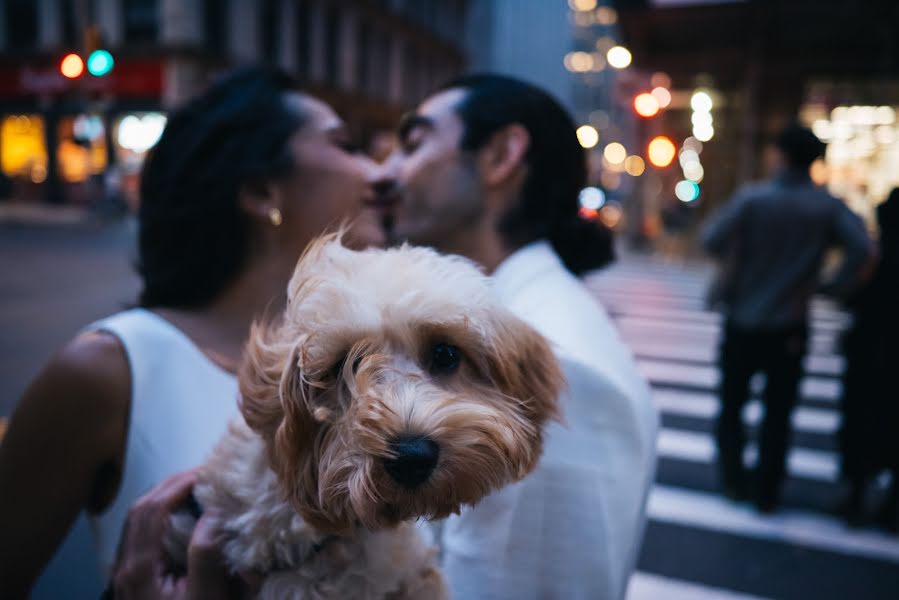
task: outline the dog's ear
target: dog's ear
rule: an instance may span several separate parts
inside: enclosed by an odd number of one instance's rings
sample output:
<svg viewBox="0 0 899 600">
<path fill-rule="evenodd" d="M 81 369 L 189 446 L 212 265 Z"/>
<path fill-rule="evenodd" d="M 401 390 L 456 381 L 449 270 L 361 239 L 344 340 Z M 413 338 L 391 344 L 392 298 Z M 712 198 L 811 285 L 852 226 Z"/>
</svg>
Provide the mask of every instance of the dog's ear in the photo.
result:
<svg viewBox="0 0 899 600">
<path fill-rule="evenodd" d="M 316 423 L 309 411 L 307 397 L 310 391 L 298 363 L 303 341 L 287 333 L 283 327 L 253 323 L 239 374 L 239 381 L 241 398 L 240 409 L 247 425 L 268 442 L 270 450 L 277 446 L 277 455 L 297 457 L 305 453 L 315 436 Z"/>
<path fill-rule="evenodd" d="M 528 417 L 538 422 L 560 417 L 558 398 L 565 384 L 565 380 L 558 362 L 547 340 L 531 327 L 507 311 L 502 311 L 493 321 L 492 339 L 496 341 L 488 357 L 491 378 L 504 394 L 519 400 L 526 409 Z"/>
</svg>

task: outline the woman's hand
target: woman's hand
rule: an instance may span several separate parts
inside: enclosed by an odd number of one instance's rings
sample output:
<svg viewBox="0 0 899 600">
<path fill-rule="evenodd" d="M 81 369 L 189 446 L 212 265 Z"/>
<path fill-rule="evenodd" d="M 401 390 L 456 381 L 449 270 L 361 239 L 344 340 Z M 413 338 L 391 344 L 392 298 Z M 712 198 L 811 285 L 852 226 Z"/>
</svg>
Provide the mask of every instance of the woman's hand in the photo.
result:
<svg viewBox="0 0 899 600">
<path fill-rule="evenodd" d="M 199 520 L 190 540 L 186 573 L 174 574 L 168 568 L 164 547 L 165 537 L 169 531 L 171 514 L 186 503 L 196 481 L 196 471 L 188 471 L 174 476 L 161 483 L 137 501 L 130 511 L 120 543 L 119 554 L 111 582 L 116 600 L 175 600 L 209 598 L 244 598 L 248 593 L 246 582 L 228 573 L 221 551 L 219 521 L 215 514 L 206 511 Z"/>
</svg>

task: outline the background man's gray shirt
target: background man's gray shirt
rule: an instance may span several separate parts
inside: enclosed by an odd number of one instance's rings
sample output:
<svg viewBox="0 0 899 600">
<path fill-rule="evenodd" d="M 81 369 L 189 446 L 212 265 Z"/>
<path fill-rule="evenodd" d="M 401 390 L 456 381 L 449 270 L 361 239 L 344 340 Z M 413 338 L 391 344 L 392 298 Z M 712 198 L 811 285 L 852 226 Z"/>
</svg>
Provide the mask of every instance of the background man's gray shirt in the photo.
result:
<svg viewBox="0 0 899 600">
<path fill-rule="evenodd" d="M 730 321 L 741 328 L 763 330 L 779 329 L 805 323 L 810 299 L 814 292 L 839 293 L 852 286 L 870 251 L 870 242 L 861 219 L 849 210 L 844 203 L 813 183 L 808 177 L 797 173 L 785 173 L 773 180 L 741 189 L 707 224 L 702 234 L 702 244 L 709 252 L 725 261 L 727 297 L 726 315 Z M 839 270 L 829 282 L 819 288 L 818 282 L 823 258 L 827 249 L 836 245 L 844 250 L 844 260 Z"/>
</svg>

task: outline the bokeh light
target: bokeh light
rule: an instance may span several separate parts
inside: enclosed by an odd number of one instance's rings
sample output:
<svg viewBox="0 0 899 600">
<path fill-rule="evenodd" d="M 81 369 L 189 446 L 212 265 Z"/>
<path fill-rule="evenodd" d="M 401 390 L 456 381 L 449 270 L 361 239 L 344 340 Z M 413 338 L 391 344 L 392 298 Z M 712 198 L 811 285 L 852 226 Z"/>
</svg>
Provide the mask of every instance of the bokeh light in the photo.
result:
<svg viewBox="0 0 899 600">
<path fill-rule="evenodd" d="M 627 156 L 627 152 L 624 146 L 617 142 L 613 142 L 605 146 L 603 155 L 608 162 L 612 164 L 619 164 L 623 163 Z"/>
<path fill-rule="evenodd" d="M 713 102 L 709 94 L 703 91 L 696 91 L 691 98 L 691 106 L 694 111 L 701 112 L 710 112 L 713 106 Z"/>
<path fill-rule="evenodd" d="M 586 52 L 571 52 L 565 55 L 564 62 L 566 69 L 572 72 L 585 72 L 591 70 L 593 67 L 593 56 Z"/>
<path fill-rule="evenodd" d="M 714 135 L 714 127 L 710 125 L 705 126 L 694 126 L 693 131 L 693 135 L 699 140 L 703 142 L 707 142 L 711 140 Z"/>
<path fill-rule="evenodd" d="M 670 139 L 664 136 L 657 136 L 648 144 L 648 156 L 650 163 L 657 167 L 663 168 L 669 165 L 673 160 L 676 154 L 676 147 Z"/>
<path fill-rule="evenodd" d="M 711 112 L 694 112 L 691 116 L 691 121 L 694 127 L 706 127 L 711 126 L 713 122 L 713 118 Z"/>
<path fill-rule="evenodd" d="M 622 210 L 619 204 L 615 202 L 608 202 L 599 212 L 599 218 L 608 228 L 615 228 L 620 223 L 622 216 Z"/>
<path fill-rule="evenodd" d="M 699 140 L 692 136 L 685 138 L 683 145 L 684 150 L 691 150 L 697 154 L 697 156 L 702 153 L 703 148 L 703 144 Z"/>
<path fill-rule="evenodd" d="M 697 183 L 701 182 L 704 176 L 704 170 L 701 164 L 697 161 L 692 161 L 683 165 L 683 172 L 686 179 Z"/>
<path fill-rule="evenodd" d="M 60 64 L 60 71 L 64 77 L 72 79 L 80 77 L 84 71 L 84 63 L 81 57 L 74 53 L 70 53 L 63 58 Z"/>
<path fill-rule="evenodd" d="M 595 18 L 597 23 L 601 25 L 614 25 L 618 19 L 617 11 L 613 8 L 606 6 L 602 6 L 596 10 Z"/>
<path fill-rule="evenodd" d="M 634 108 L 637 114 L 645 118 L 649 118 L 654 116 L 659 113 L 660 105 L 657 99 L 651 93 L 641 93 L 636 96 L 633 103 Z"/>
<path fill-rule="evenodd" d="M 667 88 L 660 86 L 656 86 L 651 92 L 652 96 L 655 98 L 658 103 L 660 108 L 666 108 L 670 104 L 671 100 L 671 96 L 670 92 Z"/>
<path fill-rule="evenodd" d="M 569 7 L 573 10 L 578 11 L 591 11 L 595 9 L 597 5 L 597 0 L 568 0 Z"/>
<path fill-rule="evenodd" d="M 683 202 L 687 203 L 695 201 L 699 197 L 700 189 L 698 185 L 695 182 L 687 180 L 682 180 L 675 185 L 675 194 L 677 198 Z"/>
<path fill-rule="evenodd" d="M 583 189 L 579 195 L 579 202 L 581 207 L 595 211 L 602 207 L 605 203 L 605 194 L 600 188 L 590 186 Z"/>
<path fill-rule="evenodd" d="M 629 66 L 632 60 L 632 56 L 629 50 L 622 46 L 614 46 L 608 50 L 606 57 L 609 65 L 617 69 L 623 69 Z"/>
<path fill-rule="evenodd" d="M 625 158 L 624 165 L 625 171 L 630 175 L 636 177 L 642 175 L 645 170 L 645 163 L 641 157 L 634 155 Z"/>
<path fill-rule="evenodd" d="M 672 84 L 671 79 L 666 73 L 662 72 L 656 72 L 651 75 L 650 82 L 653 87 L 660 87 L 670 89 Z"/>
<path fill-rule="evenodd" d="M 595 147 L 599 140 L 599 135 L 596 129 L 589 125 L 581 125 L 576 131 L 577 138 L 581 146 L 588 149 Z"/>
</svg>

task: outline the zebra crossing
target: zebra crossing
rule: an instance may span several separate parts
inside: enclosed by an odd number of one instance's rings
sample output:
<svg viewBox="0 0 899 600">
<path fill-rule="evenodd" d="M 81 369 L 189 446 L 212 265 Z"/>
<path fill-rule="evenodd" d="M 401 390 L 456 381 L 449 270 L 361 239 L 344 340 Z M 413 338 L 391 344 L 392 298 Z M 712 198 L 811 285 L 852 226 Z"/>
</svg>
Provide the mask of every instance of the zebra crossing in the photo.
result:
<svg viewBox="0 0 899 600">
<path fill-rule="evenodd" d="M 838 407 L 844 361 L 839 352 L 839 338 L 850 318 L 827 300 L 814 300 L 809 345 L 799 403 L 792 417 L 793 434 L 782 508 L 773 515 L 760 515 L 749 504 L 732 502 L 718 495 L 713 428 L 718 409 L 716 357 L 721 318 L 704 307 L 704 295 L 711 272 L 706 265 L 670 266 L 646 257 L 630 256 L 611 267 L 587 278 L 586 284 L 609 313 L 649 383 L 662 420 L 656 446 L 659 457 L 656 480 L 648 502 L 649 520 L 637 569 L 629 586 L 628 600 L 671 598 L 747 599 L 752 598 L 896 598 L 899 590 L 899 538 L 874 529 L 849 529 L 831 511 L 842 495 L 836 437 L 841 422 Z M 744 419 L 753 435 L 764 413 L 758 395 L 765 383 L 757 377 L 753 382 L 754 397 L 744 410 Z M 757 447 L 750 441 L 743 459 L 754 463 Z"/>
</svg>

